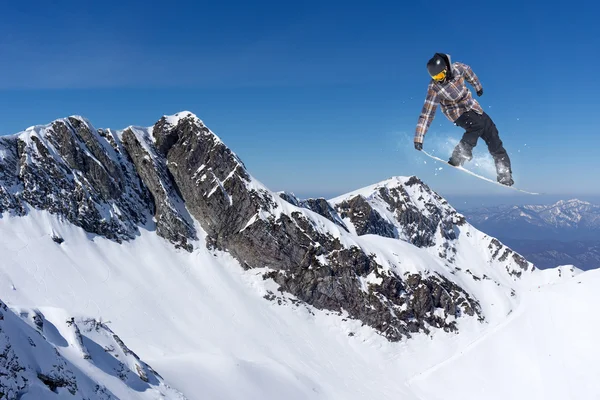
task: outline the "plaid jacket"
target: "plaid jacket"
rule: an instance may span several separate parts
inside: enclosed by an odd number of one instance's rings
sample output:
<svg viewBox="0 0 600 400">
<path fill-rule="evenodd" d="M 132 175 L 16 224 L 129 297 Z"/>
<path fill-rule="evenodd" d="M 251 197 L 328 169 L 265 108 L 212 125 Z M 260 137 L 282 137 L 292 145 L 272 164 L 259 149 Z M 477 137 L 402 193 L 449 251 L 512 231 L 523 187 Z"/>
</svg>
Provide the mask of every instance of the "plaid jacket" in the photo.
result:
<svg viewBox="0 0 600 400">
<path fill-rule="evenodd" d="M 441 105 L 442 111 L 451 122 L 455 122 L 463 113 L 474 109 L 478 114 L 482 114 L 483 110 L 477 101 L 473 98 L 471 93 L 465 84 L 465 80 L 473 86 L 477 92 L 482 88 L 478 78 L 469 66 L 462 63 L 456 62 L 452 64 L 452 74 L 446 82 L 441 83 L 431 80 L 428 88 L 425 102 L 417 124 L 414 141 L 422 143 L 425 135 L 434 117 L 438 104 Z"/>
</svg>

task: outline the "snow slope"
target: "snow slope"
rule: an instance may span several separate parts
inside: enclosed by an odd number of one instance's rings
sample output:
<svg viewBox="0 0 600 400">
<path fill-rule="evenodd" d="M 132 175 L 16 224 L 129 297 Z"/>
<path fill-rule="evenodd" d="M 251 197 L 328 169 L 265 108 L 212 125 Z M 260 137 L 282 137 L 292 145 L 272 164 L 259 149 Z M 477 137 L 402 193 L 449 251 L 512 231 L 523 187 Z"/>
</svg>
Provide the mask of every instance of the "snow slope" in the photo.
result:
<svg viewBox="0 0 600 400">
<path fill-rule="evenodd" d="M 595 333 L 600 329 L 600 316 L 593 310 L 600 299 L 600 270 L 592 270 L 562 282 L 532 288 L 527 291 L 519 308 L 501 324 L 490 330 L 448 360 L 420 373 L 409 379 L 408 383 L 418 398 L 434 400 L 455 400 L 468 398 L 507 399 L 600 399 L 600 386 L 598 382 L 596 364 L 600 349 Z"/>
<path fill-rule="evenodd" d="M 439 331 L 397 343 L 388 342 L 373 330 L 341 315 L 318 311 L 283 296 L 282 305 L 263 299 L 269 290 L 276 292 L 276 284 L 263 280 L 259 270 L 244 271 L 227 253 L 175 250 L 170 243 L 148 231 L 132 242 L 119 244 L 88 233 L 45 212 L 31 210 L 26 217 L 3 217 L 0 221 L 0 254 L 4 255 L 0 270 L 0 298 L 14 307 L 66 308 L 70 315 L 84 315 L 101 319 L 142 359 L 150 365 L 171 385 L 190 399 L 422 399 L 447 398 L 451 388 L 453 398 L 478 398 L 485 389 L 487 398 L 524 398 L 564 399 L 564 393 L 573 393 L 572 398 L 592 398 L 600 393 L 600 382 L 587 378 L 593 371 L 592 365 L 582 364 L 583 368 L 566 369 L 575 363 L 589 361 L 600 356 L 600 350 L 589 333 L 600 321 L 593 308 L 598 299 L 598 274 L 593 271 L 579 274 L 577 270 L 549 271 L 526 278 L 517 289 L 525 295 L 513 301 L 512 313 L 504 303 L 496 314 L 490 301 L 486 311 L 497 316 L 480 325 L 474 318 L 459 320 L 461 334 L 456 335 Z M 383 253 L 403 254 L 407 268 L 423 268 L 434 259 L 427 251 L 397 240 L 370 236 L 362 239 Z M 565 368 L 548 363 L 546 352 L 565 362 Z M 60 245 L 50 240 L 55 232 L 66 240 Z"/>
<path fill-rule="evenodd" d="M 165 384 L 152 368 L 139 359 L 109 327 L 97 320 L 70 317 L 64 310 L 50 308 L 41 309 L 10 309 L 0 300 L 0 389 L 0 398 L 41 400 L 61 398 L 82 399 L 154 399 L 158 398 L 184 400 L 185 397 Z"/>
<path fill-rule="evenodd" d="M 13 311 L 10 326 L 21 326 L 5 341 L 25 355 L 31 345 L 18 339 L 18 332 L 38 329 L 33 315 L 39 315 L 56 329 L 45 333 L 44 351 L 34 352 L 28 371 L 35 375 L 41 366 L 51 364 L 55 353 L 87 382 L 98 382 L 120 398 L 155 398 L 157 389 L 173 399 L 181 393 L 189 399 L 425 399 L 444 396 L 450 386 L 458 398 L 477 398 L 484 388 L 514 398 L 543 392 L 547 378 L 559 386 L 553 393 L 564 394 L 566 389 L 546 367 L 546 360 L 514 340 L 523 334 L 550 337 L 555 344 L 568 340 L 560 328 L 548 333 L 544 321 L 524 333 L 523 318 L 541 317 L 541 302 L 532 301 L 531 293 L 550 287 L 568 288 L 572 280 L 591 276 L 571 267 L 540 272 L 500 243 L 469 225 L 453 208 L 414 177 L 398 177 L 331 201 L 331 205 L 359 194 L 367 200 L 358 204 L 377 211 L 397 235 L 389 238 L 374 234 L 357 235 L 353 220 L 333 220 L 280 198 L 247 173 L 237 155 L 232 161 L 221 141 L 206 128 L 189 135 L 199 147 L 228 157 L 207 158 L 223 173 L 218 176 L 205 165 L 194 165 L 190 183 L 180 178 L 179 188 L 205 199 L 223 198 L 224 207 L 207 210 L 207 215 L 236 212 L 230 208 L 250 193 L 261 201 L 260 207 L 235 209 L 242 217 L 239 231 L 265 235 L 266 243 L 278 227 L 259 223 L 296 214 L 294 233 L 314 229 L 318 247 L 331 238 L 342 246 L 355 247 L 372 257 L 378 267 L 369 274 L 354 274 L 360 296 L 385 304 L 388 299 L 370 290 L 386 281 L 386 290 L 395 300 L 410 292 L 411 296 L 391 309 L 413 323 L 419 309 L 429 316 L 456 324 L 458 334 L 438 328 L 417 330 L 413 337 L 401 336 L 396 343 L 385 339 L 380 332 L 343 312 L 320 311 L 281 291 L 273 280 L 264 278 L 267 268 L 243 268 L 229 251 L 207 250 L 207 232 L 186 212 L 195 202 L 184 203 L 158 178 L 154 193 L 160 195 L 172 217 L 181 214 L 194 228 L 189 247 L 179 248 L 160 234 L 160 219 L 150 224 L 145 196 L 135 183 L 125 189 L 132 201 L 131 218 L 125 218 L 126 235 L 102 236 L 103 229 L 88 233 L 59 215 L 24 206 L 18 212 L 0 214 L 0 297 Z M 560 289 L 557 296 L 568 296 L 588 319 L 577 322 L 584 328 L 596 326 L 592 306 L 596 299 L 593 289 L 573 296 L 569 289 Z M 94 154 L 82 153 L 92 161 L 87 165 L 125 163 L 126 176 L 136 182 L 133 164 L 113 152 L 103 152 L 89 141 Z M 165 161 L 149 148 L 166 146 L 161 136 L 154 143 L 149 129 L 130 128 L 132 139 L 141 137 L 148 159 L 140 152 L 138 161 Z M 520 356 L 541 378 L 529 387 L 507 385 L 505 379 L 518 380 L 523 371 L 506 364 Z M 317 282 L 328 269 L 311 272 L 327 261 L 322 253 L 300 269 L 285 271 L 303 278 L 306 271 Z M 89 168 L 90 180 L 98 173 L 107 180 L 85 187 L 100 193 L 120 179 L 117 166 L 109 176 Z M 103 131 L 115 152 L 126 131 Z M 435 297 L 456 300 L 448 313 L 441 307 L 428 307 Z M 123 215 L 105 202 L 100 217 L 120 219 Z M 43 206 L 50 195 L 33 187 L 28 194 Z M 196 117 L 180 114 L 164 119 L 169 127 L 187 117 L 198 128 Z M 593 382 L 576 393 L 581 399 L 600 392 Z M 37 161 L 31 173 L 40 178 L 52 165 Z M 594 343 L 586 340 L 586 357 L 600 355 Z M 14 178 L 15 155 L 3 173 Z M 78 140 L 75 130 L 64 130 L 63 138 Z M 470 359 L 472 353 L 492 366 L 483 366 Z M 406 213 L 395 213 L 387 206 L 406 207 Z M 561 371 L 565 383 L 574 379 L 569 371 Z M 89 212 L 89 226 L 93 228 L 98 216 Z M 66 123 L 89 125 L 86 121 L 70 118 Z M 456 373 L 469 383 L 454 385 Z M 564 315 L 549 313 L 559 324 Z M 253 230 L 254 224 L 265 226 L 265 231 Z M 338 295 L 350 305 L 346 291 Z M 367 303 L 366 314 L 371 317 L 372 303 Z M 579 348 L 573 348 L 573 360 L 577 360 Z M 384 280 L 390 276 L 400 276 L 403 280 Z M 35 128 L 25 136 L 33 141 Z M 198 181 L 208 183 L 198 191 Z M 33 146 L 26 155 L 37 154 Z M 260 266 L 265 255 L 256 257 Z M 179 162 L 189 159 L 184 152 Z M 30 179 L 37 184 L 45 179 Z M 227 184 L 241 182 L 242 187 Z"/>
<path fill-rule="evenodd" d="M 388 223 L 393 226 L 398 234 L 396 239 L 385 240 L 377 236 L 375 240 L 379 243 L 386 243 L 379 253 L 388 253 L 387 259 L 402 263 L 408 253 L 420 252 L 430 255 L 431 259 L 438 260 L 439 268 L 432 268 L 433 262 L 426 263 L 426 271 L 417 271 L 401 268 L 401 273 L 410 272 L 424 272 L 432 270 L 444 274 L 476 297 L 480 302 L 485 318 L 494 321 L 501 320 L 512 311 L 519 300 L 516 298 L 520 287 L 529 285 L 531 281 L 540 279 L 540 273 L 530 263 L 524 272 L 512 258 L 513 252 L 494 239 L 467 223 L 454 226 L 456 239 L 443 238 L 439 228 L 436 232 L 436 236 L 432 241 L 434 245 L 417 248 L 413 246 L 403 247 L 410 239 L 404 231 L 406 223 L 398 220 L 398 207 L 405 209 L 411 207 L 419 212 L 423 217 L 428 218 L 440 213 L 446 218 L 464 218 L 442 198 L 433 192 L 429 193 L 420 185 L 407 185 L 412 178 L 406 177 L 394 177 L 379 183 L 367 186 L 329 200 L 334 209 L 344 202 L 360 196 Z M 399 196 L 395 191 L 399 188 L 407 192 L 403 201 L 393 198 L 400 206 L 390 207 L 390 197 Z M 343 222 L 351 231 L 356 232 L 350 218 L 343 218 Z M 440 263 L 439 253 L 447 253 L 449 249 L 453 251 Z M 394 246 L 407 249 L 394 256 Z M 371 235 L 362 235 L 361 239 L 371 241 Z M 403 243 L 398 245 L 393 242 Z"/>
</svg>

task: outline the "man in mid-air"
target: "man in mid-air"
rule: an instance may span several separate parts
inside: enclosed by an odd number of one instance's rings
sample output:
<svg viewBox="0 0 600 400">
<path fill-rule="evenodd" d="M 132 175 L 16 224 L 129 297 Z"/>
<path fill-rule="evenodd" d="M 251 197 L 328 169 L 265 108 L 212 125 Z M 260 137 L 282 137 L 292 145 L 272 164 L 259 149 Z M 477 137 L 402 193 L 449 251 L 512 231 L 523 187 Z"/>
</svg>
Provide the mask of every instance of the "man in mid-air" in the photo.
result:
<svg viewBox="0 0 600 400">
<path fill-rule="evenodd" d="M 472 151 L 480 137 L 484 140 L 495 163 L 497 174 L 497 182 L 509 186 L 514 184 L 509 156 L 504 148 L 497 129 L 494 123 L 474 98 L 466 85 L 465 80 L 475 89 L 478 96 L 483 95 L 483 89 L 476 75 L 468 65 L 457 62 L 451 63 L 449 54 L 436 53 L 427 63 L 427 69 L 432 79 L 429 84 L 426 99 L 420 116 L 418 120 L 414 141 L 414 145 L 417 150 L 422 150 L 424 137 L 434 117 L 438 104 L 441 105 L 442 112 L 456 125 L 466 130 L 453 152 L 448 164 L 455 166 L 461 166 L 472 159 Z"/>
</svg>

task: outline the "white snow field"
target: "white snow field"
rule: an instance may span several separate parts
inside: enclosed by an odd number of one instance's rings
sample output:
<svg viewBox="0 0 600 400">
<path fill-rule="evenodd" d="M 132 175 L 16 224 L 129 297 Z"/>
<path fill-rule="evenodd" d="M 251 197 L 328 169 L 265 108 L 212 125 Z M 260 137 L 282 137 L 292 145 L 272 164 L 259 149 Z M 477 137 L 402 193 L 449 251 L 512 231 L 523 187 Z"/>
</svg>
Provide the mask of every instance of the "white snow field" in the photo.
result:
<svg viewBox="0 0 600 400">
<path fill-rule="evenodd" d="M 526 273 L 521 280 L 512 280 L 505 271 L 493 271 L 493 265 L 481 266 L 489 275 L 502 282 L 502 289 L 495 284 L 463 280 L 464 288 L 476 296 L 488 321 L 482 324 L 474 318 L 459 318 L 459 335 L 436 330 L 393 344 L 359 322 L 288 301 L 281 304 L 263 298 L 269 289 L 277 294 L 276 285 L 263 279 L 259 270 L 244 271 L 227 253 L 212 253 L 202 247 L 203 236 L 192 254 L 177 249 L 153 232 L 141 229 L 141 236 L 122 245 L 88 233 L 46 212 L 31 210 L 24 218 L 5 215 L 0 220 L 0 297 L 12 310 L 39 309 L 58 328 L 68 316 L 98 318 L 120 337 L 127 346 L 164 378 L 165 382 L 189 399 L 287 399 L 402 399 L 406 400 L 465 399 L 600 399 L 600 384 L 595 366 L 600 350 L 595 334 L 600 328 L 600 315 L 595 311 L 600 300 L 600 270 L 584 272 L 568 267 Z M 378 251 L 378 257 L 400 257 L 407 270 L 442 269 L 443 263 L 426 251 L 399 240 L 371 236 L 357 237 L 356 241 Z M 154 391 L 140 392 L 116 382 L 95 364 L 81 369 L 120 398 L 159 398 Z M 68 347 L 60 352 L 70 363 L 81 365 L 82 353 Z M 38 399 L 71 398 L 66 393 L 39 389 Z M 484 256 L 459 250 L 457 266 Z M 58 245 L 50 237 L 58 233 L 65 241 Z M 504 296 L 507 286 L 515 289 L 517 296 Z"/>
<path fill-rule="evenodd" d="M 258 213 L 247 222 L 299 211 L 319 232 L 331 234 L 344 245 L 355 245 L 372 255 L 382 268 L 403 274 L 440 275 L 462 287 L 477 302 L 486 321 L 465 315 L 456 319 L 459 334 L 435 329 L 392 344 L 371 328 L 340 313 L 317 310 L 279 292 L 274 281 L 262 279 L 267 268 L 244 270 L 229 253 L 207 250 L 204 230 L 193 220 L 199 236 L 190 254 L 157 235 L 153 222 L 140 228 L 135 240 L 118 243 L 92 234 L 48 212 L 30 209 L 25 216 L 0 215 L 0 299 L 14 313 L 0 308 L 0 400 L 6 388 L 16 400 L 82 399 L 86 398 L 226 400 L 314 400 L 557 399 L 600 399 L 600 380 L 595 379 L 595 360 L 600 358 L 600 347 L 592 335 L 600 326 L 600 315 L 595 311 L 600 295 L 600 274 L 596 271 L 583 272 L 569 266 L 541 271 L 521 262 L 496 240 L 465 223 L 452 225 L 457 238 L 450 243 L 437 228 L 433 247 L 418 248 L 413 243 L 380 194 L 403 185 L 417 216 L 452 211 L 450 205 L 418 184 L 407 184 L 412 178 L 396 177 L 328 201 L 333 205 L 359 194 L 397 231 L 398 239 L 371 235 L 358 236 L 351 220 L 342 218 L 350 232 L 312 211 L 289 204 L 252 177 L 247 186 L 269 194 L 273 208 Z M 65 380 L 54 391 L 41 380 L 58 364 L 65 378 L 77 377 L 77 390 Z M 2 371 L 8 357 L 7 345 L 25 367 L 25 371 Z M 35 127 L 19 136 L 24 140 L 43 137 L 49 125 Z M 107 204 L 100 210 L 105 218 L 120 211 Z M 367 292 L 369 283 L 381 279 L 374 273 L 362 279 Z M 135 129 L 136 137 L 149 140 L 147 128 Z M 25 393 L 17 393 L 25 378 L 33 382 Z M 178 114 L 167 119 L 173 125 L 186 114 Z M 120 158 L 106 143 L 108 157 Z M 6 377 L 16 373 L 21 381 L 10 382 Z M 455 253 L 443 256 L 448 244 Z M 49 152 L 60 166 L 57 151 Z M 22 190 L 17 186 L 7 188 L 9 193 Z M 223 186 L 217 178 L 214 190 Z M 120 141 L 118 131 L 112 140 Z"/>
</svg>

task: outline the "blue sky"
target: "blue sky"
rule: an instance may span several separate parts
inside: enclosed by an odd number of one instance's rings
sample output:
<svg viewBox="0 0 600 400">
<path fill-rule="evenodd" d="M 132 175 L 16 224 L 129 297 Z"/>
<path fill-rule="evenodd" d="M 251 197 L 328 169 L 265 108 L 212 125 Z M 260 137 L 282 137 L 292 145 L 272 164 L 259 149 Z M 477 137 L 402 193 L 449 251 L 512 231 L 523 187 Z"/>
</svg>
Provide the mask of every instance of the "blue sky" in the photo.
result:
<svg viewBox="0 0 600 400">
<path fill-rule="evenodd" d="M 598 120 L 600 73 L 600 29 L 596 17 L 600 7 L 593 2 L 569 2 L 568 6 L 545 2 L 495 1 L 461 3 L 421 1 L 408 2 L 268 1 L 172 2 L 153 7 L 150 2 L 106 1 L 100 2 L 71 1 L 11 2 L 2 6 L 0 32 L 0 134 L 7 134 L 73 114 L 84 115 L 97 127 L 123 128 L 129 125 L 152 125 L 160 116 L 186 110 L 194 112 L 242 158 L 252 174 L 273 190 L 289 190 L 301 196 L 333 196 L 398 175 L 417 175 L 439 193 L 452 199 L 486 198 L 504 202 L 539 202 L 539 198 L 522 196 L 429 161 L 411 145 L 428 82 L 425 63 L 437 51 L 448 53 L 456 60 L 470 65 L 482 82 L 485 92 L 478 100 L 496 124 L 513 164 L 514 178 L 518 187 L 550 194 L 549 198 L 600 198 L 600 131 Z M 438 112 L 425 139 L 425 149 L 444 157 L 463 132 Z M 482 140 L 474 153 L 485 164 L 489 160 Z M 489 169 L 472 167 L 493 177 Z"/>
</svg>

